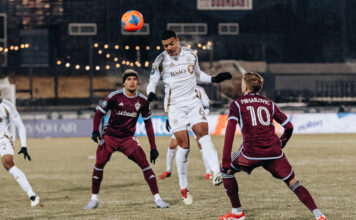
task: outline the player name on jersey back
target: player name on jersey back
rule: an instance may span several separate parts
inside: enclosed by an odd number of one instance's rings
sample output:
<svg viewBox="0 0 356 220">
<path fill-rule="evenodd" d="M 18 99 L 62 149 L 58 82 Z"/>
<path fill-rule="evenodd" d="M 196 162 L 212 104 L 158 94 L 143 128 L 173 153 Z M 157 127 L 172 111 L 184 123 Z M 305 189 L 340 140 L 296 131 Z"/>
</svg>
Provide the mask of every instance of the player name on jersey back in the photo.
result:
<svg viewBox="0 0 356 220">
<path fill-rule="evenodd" d="M 270 101 L 265 99 L 259 98 L 243 98 L 242 100 L 241 98 L 241 102 L 242 104 L 257 103 L 262 103 L 268 105 L 270 105 Z"/>
</svg>

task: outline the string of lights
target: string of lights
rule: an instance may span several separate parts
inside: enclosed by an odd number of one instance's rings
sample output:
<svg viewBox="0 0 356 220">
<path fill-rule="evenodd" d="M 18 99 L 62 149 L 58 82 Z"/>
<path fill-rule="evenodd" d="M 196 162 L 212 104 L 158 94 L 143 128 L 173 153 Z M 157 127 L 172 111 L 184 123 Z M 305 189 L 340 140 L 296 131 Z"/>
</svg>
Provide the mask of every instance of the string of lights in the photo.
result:
<svg viewBox="0 0 356 220">
<path fill-rule="evenodd" d="M 123 59 L 120 60 L 118 54 L 113 54 L 118 52 L 121 48 L 126 51 L 133 49 L 136 51 L 140 51 L 141 47 L 138 45 L 131 47 L 128 45 L 120 46 L 119 44 L 105 43 L 101 43 L 95 42 L 93 45 L 94 52 L 105 57 L 108 61 L 112 60 L 112 64 L 93 65 L 93 70 L 99 71 L 103 69 L 108 70 L 114 69 L 118 69 L 125 66 L 132 67 L 136 66 L 138 68 L 149 68 L 154 62 L 146 61 L 141 62 L 139 61 L 130 61 Z M 208 50 L 212 49 L 213 42 L 210 41 L 202 43 L 204 42 L 199 43 L 199 42 L 194 43 L 182 42 L 182 44 L 189 48 L 193 49 L 195 53 L 199 53 Z M 90 65 L 86 65 L 74 64 L 70 62 L 70 61 L 66 59 L 62 59 L 58 58 L 56 62 L 57 66 L 63 66 L 66 68 L 73 68 L 77 70 L 83 69 L 87 71 L 91 69 Z M 148 46 L 142 47 L 147 51 L 152 49 L 150 45 L 146 45 Z M 158 51 L 161 51 L 161 46 L 158 45 L 154 48 Z"/>
<path fill-rule="evenodd" d="M 0 52 L 6 53 L 10 51 L 18 51 L 22 49 L 26 49 L 30 48 L 30 44 L 28 43 L 23 43 L 25 44 L 15 45 L 11 45 L 8 47 L 1 47 L 0 45 Z"/>
</svg>

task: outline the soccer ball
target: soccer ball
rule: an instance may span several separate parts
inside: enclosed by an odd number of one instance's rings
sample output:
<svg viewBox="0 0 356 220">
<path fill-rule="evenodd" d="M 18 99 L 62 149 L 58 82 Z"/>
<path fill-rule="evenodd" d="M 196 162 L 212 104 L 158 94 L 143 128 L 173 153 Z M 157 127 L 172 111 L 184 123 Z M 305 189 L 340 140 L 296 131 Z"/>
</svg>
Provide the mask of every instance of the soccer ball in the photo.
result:
<svg viewBox="0 0 356 220">
<path fill-rule="evenodd" d="M 143 17 L 141 13 L 135 10 L 130 10 L 123 14 L 121 21 L 122 26 L 126 31 L 133 32 L 138 30 L 141 29 L 144 23 L 144 21 Z"/>
</svg>

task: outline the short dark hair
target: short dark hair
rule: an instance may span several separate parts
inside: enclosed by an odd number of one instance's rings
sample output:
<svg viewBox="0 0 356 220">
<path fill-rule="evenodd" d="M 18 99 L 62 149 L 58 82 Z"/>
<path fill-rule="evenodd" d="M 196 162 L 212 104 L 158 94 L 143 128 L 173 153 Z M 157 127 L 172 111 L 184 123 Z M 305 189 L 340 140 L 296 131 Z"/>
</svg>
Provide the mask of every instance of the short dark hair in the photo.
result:
<svg viewBox="0 0 356 220">
<path fill-rule="evenodd" d="M 138 74 L 135 70 L 131 69 L 127 69 L 127 71 L 126 69 L 122 75 L 123 83 L 124 83 L 126 79 L 130 76 L 133 76 L 137 78 L 138 81 Z"/>
<path fill-rule="evenodd" d="M 176 38 L 177 38 L 177 36 L 175 32 L 171 30 L 167 30 L 163 32 L 161 36 L 161 40 L 166 40 L 173 37 Z"/>
</svg>

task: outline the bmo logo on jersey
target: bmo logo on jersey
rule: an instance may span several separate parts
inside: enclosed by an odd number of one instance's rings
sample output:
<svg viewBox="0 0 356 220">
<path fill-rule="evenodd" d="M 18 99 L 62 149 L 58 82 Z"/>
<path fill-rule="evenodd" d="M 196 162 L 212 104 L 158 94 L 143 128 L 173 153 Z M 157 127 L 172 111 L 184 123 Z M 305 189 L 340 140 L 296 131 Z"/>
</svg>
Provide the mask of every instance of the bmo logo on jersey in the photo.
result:
<svg viewBox="0 0 356 220">
<path fill-rule="evenodd" d="M 185 69 L 179 69 L 179 70 L 171 72 L 170 71 L 170 75 L 174 77 L 175 76 L 181 75 L 182 74 L 187 73 L 187 70 Z"/>
</svg>

